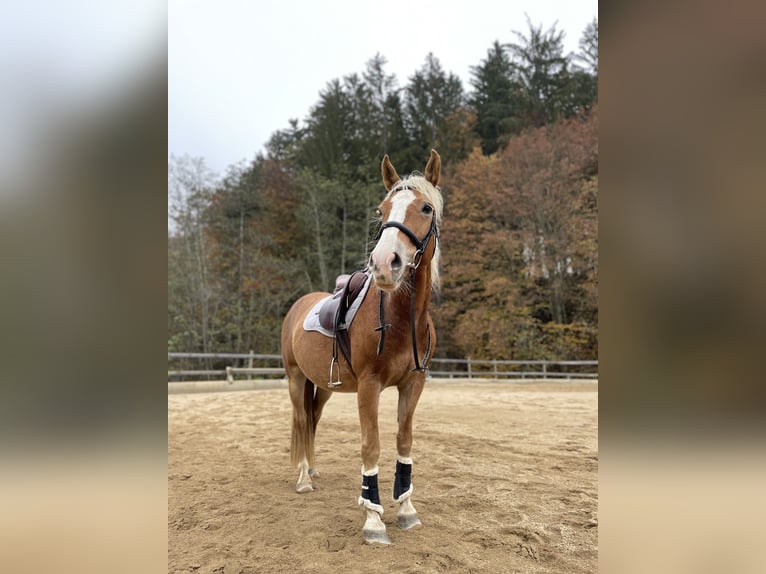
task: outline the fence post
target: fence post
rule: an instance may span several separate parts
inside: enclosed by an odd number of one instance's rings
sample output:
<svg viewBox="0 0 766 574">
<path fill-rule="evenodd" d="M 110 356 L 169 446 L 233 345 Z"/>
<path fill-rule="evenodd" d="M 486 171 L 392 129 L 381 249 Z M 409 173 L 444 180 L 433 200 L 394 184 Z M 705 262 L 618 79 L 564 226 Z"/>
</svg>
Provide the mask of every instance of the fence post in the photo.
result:
<svg viewBox="0 0 766 574">
<path fill-rule="evenodd" d="M 231 371 L 231 366 L 227 366 L 226 369 L 226 376 L 228 384 L 233 384 L 234 381 L 233 374 Z"/>
<path fill-rule="evenodd" d="M 497 371 L 497 360 L 495 359 L 492 360 L 493 368 L 493 375 L 494 379 L 497 379 L 498 378 Z"/>
<path fill-rule="evenodd" d="M 472 377 L 472 370 L 471 359 L 469 356 L 467 359 L 467 364 L 468 378 L 471 379 Z"/>
<path fill-rule="evenodd" d="M 543 362 L 542 366 L 543 372 L 543 379 L 546 380 L 547 380 L 547 362 Z"/>
<path fill-rule="evenodd" d="M 253 350 L 250 350 L 249 352 L 250 356 L 248 359 L 247 367 L 251 369 L 252 367 L 253 369 L 253 357 L 254 353 Z"/>
</svg>

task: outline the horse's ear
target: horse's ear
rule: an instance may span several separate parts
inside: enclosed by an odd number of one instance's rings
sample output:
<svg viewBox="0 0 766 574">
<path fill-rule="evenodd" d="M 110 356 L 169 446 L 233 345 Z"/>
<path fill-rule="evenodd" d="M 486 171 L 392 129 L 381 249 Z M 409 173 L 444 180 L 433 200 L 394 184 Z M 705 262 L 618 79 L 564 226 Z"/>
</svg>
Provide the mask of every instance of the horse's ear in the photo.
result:
<svg viewBox="0 0 766 574">
<path fill-rule="evenodd" d="M 396 183 L 400 181 L 400 178 L 392 164 L 387 153 L 382 160 L 381 169 L 383 181 L 386 189 L 390 191 Z"/>
<path fill-rule="evenodd" d="M 425 168 L 425 177 L 432 185 L 437 186 L 440 180 L 441 164 L 441 160 L 439 154 L 432 148 L 430 157 Z"/>
</svg>

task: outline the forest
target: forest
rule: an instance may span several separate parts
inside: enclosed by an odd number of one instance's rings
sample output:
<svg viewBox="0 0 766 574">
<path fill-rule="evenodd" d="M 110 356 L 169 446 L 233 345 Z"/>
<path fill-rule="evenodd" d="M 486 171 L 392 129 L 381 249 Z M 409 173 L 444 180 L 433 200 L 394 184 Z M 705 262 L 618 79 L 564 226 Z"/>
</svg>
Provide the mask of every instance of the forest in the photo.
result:
<svg viewBox="0 0 766 574">
<path fill-rule="evenodd" d="M 295 119 L 274 134 L 252 161 L 230 166 L 223 177 L 212 172 L 201 157 L 170 156 L 168 168 L 168 352 L 235 352 L 278 353 L 281 321 L 293 302 L 308 291 L 331 291 L 337 274 L 363 268 L 376 230 L 374 212 L 385 193 L 380 174 L 380 159 L 388 153 L 400 174 L 423 169 L 432 147 L 442 155 L 442 186 L 445 208 L 441 231 L 441 288 L 433 298 L 432 313 L 439 336 L 435 357 L 535 360 L 598 359 L 598 22 L 595 18 L 582 32 L 577 53 L 564 54 L 563 31 L 528 22 L 528 30 L 514 32 L 506 43 L 495 41 L 472 70 L 469 90 L 431 54 L 402 87 L 395 76 L 387 74 L 385 56 L 376 53 L 362 72 L 329 81 L 303 120 Z"/>
</svg>

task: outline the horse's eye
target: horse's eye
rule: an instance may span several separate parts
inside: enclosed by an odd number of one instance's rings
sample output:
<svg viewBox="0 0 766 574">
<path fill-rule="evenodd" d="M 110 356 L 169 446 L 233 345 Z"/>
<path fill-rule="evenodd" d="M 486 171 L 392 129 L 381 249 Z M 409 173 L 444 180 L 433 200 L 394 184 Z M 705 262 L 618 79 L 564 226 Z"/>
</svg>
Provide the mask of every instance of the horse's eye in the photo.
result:
<svg viewBox="0 0 766 574">
<path fill-rule="evenodd" d="M 433 207 L 429 204 L 425 203 L 422 208 L 422 212 L 425 214 L 431 214 L 433 211 Z"/>
</svg>

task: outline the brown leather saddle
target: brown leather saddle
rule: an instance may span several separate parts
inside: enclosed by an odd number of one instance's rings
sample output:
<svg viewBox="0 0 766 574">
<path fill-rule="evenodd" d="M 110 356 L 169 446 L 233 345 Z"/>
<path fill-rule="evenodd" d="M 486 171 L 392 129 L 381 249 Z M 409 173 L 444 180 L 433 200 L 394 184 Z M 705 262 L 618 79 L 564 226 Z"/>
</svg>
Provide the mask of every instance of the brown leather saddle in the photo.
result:
<svg viewBox="0 0 766 574">
<path fill-rule="evenodd" d="M 340 275 L 336 278 L 336 284 L 334 295 L 323 304 L 319 310 L 319 322 L 322 327 L 337 334 L 337 330 L 342 330 L 347 328 L 346 321 L 346 315 L 350 306 L 354 302 L 361 292 L 368 277 L 366 273 L 362 272 L 355 272 L 350 275 L 346 274 Z"/>
<path fill-rule="evenodd" d="M 334 365 L 338 364 L 338 349 L 342 353 L 350 371 L 354 374 L 351 364 L 351 354 L 350 339 L 346 319 L 348 311 L 352 304 L 360 295 L 369 277 L 364 271 L 357 271 L 348 276 L 339 276 L 336 280 L 335 294 L 324 303 L 319 310 L 319 323 L 323 327 L 334 334 L 332 359 L 330 366 L 330 379 L 329 386 L 333 388 L 342 385 L 340 378 L 333 380 Z"/>
</svg>

